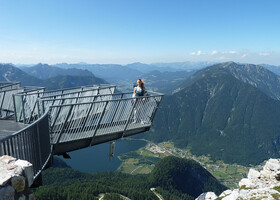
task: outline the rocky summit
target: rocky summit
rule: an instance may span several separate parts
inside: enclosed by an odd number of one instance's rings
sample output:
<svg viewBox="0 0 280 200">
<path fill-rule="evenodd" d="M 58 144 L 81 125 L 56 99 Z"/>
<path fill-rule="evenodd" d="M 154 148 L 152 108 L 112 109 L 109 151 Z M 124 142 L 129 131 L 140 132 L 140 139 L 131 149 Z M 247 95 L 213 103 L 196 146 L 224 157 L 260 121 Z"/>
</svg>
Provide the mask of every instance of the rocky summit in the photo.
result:
<svg viewBox="0 0 280 200">
<path fill-rule="evenodd" d="M 213 200 L 211 199 L 233 200 L 254 199 L 271 200 L 280 199 L 280 159 L 269 159 L 266 163 L 263 168 L 260 172 L 254 169 L 249 170 L 247 178 L 243 178 L 239 183 L 239 189 L 227 190 L 223 192 L 218 196 L 215 193 L 211 192 L 204 193 L 195 199 L 198 200 Z"/>
</svg>

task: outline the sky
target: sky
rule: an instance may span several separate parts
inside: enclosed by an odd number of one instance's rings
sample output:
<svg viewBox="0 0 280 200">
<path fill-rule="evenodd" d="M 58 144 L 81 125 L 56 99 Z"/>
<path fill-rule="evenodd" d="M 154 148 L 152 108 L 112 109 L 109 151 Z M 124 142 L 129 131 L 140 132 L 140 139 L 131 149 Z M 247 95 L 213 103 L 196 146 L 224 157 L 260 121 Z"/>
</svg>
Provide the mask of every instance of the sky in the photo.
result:
<svg viewBox="0 0 280 200">
<path fill-rule="evenodd" d="M 135 62 L 150 63 L 167 62 L 202 61 L 219 62 L 232 61 L 246 63 L 280 65 L 280 0 L 274 0 L 24 0 L 0 0 L 0 63 L 28 64 L 43 63 L 53 64 L 65 62 L 70 63 L 86 62 L 92 64 L 126 64 Z"/>
</svg>

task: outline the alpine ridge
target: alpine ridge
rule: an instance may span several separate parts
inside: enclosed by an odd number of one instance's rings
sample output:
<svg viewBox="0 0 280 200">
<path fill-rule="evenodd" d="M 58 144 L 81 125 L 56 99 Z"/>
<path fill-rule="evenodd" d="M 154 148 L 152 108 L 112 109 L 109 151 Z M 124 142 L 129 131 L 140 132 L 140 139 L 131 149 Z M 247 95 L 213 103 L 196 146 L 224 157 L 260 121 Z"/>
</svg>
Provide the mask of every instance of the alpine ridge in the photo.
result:
<svg viewBox="0 0 280 200">
<path fill-rule="evenodd" d="M 0 82 L 17 81 L 21 82 L 21 86 L 40 86 L 44 87 L 48 90 L 53 90 L 63 88 L 75 87 L 85 85 L 96 84 L 100 84 L 107 83 L 106 81 L 93 75 L 91 72 L 85 70 L 77 69 L 69 69 L 67 70 L 40 64 L 34 67 L 33 66 L 30 70 L 24 69 L 30 73 L 29 74 L 18 68 L 10 64 L 0 64 Z M 45 74 L 40 76 L 39 74 Z"/>
<path fill-rule="evenodd" d="M 197 155 L 210 155 L 213 159 L 217 160 L 221 159 L 228 163 L 235 163 L 247 165 L 252 164 L 258 164 L 266 159 L 279 156 L 280 142 L 280 125 L 278 120 L 280 117 L 280 103 L 277 99 L 277 93 L 273 91 L 280 86 L 277 82 L 280 78 L 271 72 L 261 67 L 253 65 L 239 65 L 233 62 L 229 62 L 211 66 L 197 72 L 181 85 L 179 91 L 170 96 L 166 96 L 163 101 L 157 117 L 155 120 L 154 133 L 149 135 L 149 138 L 157 142 L 169 140 L 173 141 L 178 147 L 189 148 L 191 152 Z M 268 78 L 274 77 L 272 81 Z"/>
</svg>

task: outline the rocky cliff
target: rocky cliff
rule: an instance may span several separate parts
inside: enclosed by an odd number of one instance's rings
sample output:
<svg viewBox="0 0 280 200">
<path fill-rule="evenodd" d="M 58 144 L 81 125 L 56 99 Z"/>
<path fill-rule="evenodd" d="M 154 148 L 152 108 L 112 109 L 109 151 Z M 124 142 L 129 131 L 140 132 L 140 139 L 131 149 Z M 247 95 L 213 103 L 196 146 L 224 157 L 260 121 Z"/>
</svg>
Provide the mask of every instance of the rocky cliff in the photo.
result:
<svg viewBox="0 0 280 200">
<path fill-rule="evenodd" d="M 34 173 L 32 164 L 24 160 L 17 159 L 10 156 L 0 156 L 0 200 L 34 200 L 34 196 L 31 192 L 30 188 L 33 183 L 33 179 Z"/>
<path fill-rule="evenodd" d="M 196 200 L 210 200 L 214 199 L 225 200 L 238 200 L 253 199 L 255 200 L 260 199 L 265 200 L 263 199 L 271 200 L 280 199 L 280 159 L 269 159 L 266 163 L 263 168 L 260 172 L 254 169 L 250 169 L 248 173 L 248 177 L 242 179 L 239 183 L 239 189 L 227 190 L 221 193 L 218 197 L 215 193 L 211 192 L 204 193 L 199 196 Z"/>
</svg>

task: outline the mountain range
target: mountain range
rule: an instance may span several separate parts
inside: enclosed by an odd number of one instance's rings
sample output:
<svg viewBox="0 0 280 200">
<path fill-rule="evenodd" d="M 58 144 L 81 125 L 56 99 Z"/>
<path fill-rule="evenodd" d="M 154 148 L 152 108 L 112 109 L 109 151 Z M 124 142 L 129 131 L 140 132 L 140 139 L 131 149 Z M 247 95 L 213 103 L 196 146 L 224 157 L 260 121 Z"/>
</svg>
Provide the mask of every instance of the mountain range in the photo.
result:
<svg viewBox="0 0 280 200">
<path fill-rule="evenodd" d="M 258 164 L 267 158 L 279 156 L 280 144 L 280 125 L 278 120 L 280 117 L 280 110 L 279 93 L 276 88 L 279 88 L 279 77 L 263 67 L 254 65 L 243 65 L 232 62 L 213 65 L 197 72 L 181 84 L 179 88 L 173 95 L 165 96 L 156 117 L 152 132 L 148 137 L 156 142 L 171 140 L 176 145 L 182 148 L 189 148 L 192 153 L 199 155 L 209 155 L 216 160 L 222 159 L 228 163 L 235 163 L 247 165 L 252 164 Z"/>
<path fill-rule="evenodd" d="M 37 66 L 32 69 L 33 74 L 42 74 L 38 76 L 44 79 L 38 78 L 29 74 L 18 68 L 10 64 L 0 64 L 0 81 L 6 82 L 9 81 L 20 81 L 22 86 L 40 86 L 44 87 L 49 90 L 81 86 L 84 85 L 89 85 L 107 83 L 106 81 L 93 75 L 91 72 L 79 69 L 67 70 L 63 70 L 59 69 L 52 69 L 52 67 L 44 66 Z M 52 76 L 50 71 L 55 71 L 62 72 L 63 75 Z M 44 68 L 44 70 L 41 69 Z"/>
<path fill-rule="evenodd" d="M 112 84 L 118 85 L 118 87 L 123 91 L 132 91 L 132 86 L 138 78 L 144 79 L 146 82 L 146 87 L 150 90 L 152 90 L 166 93 L 170 93 L 175 88 L 183 81 L 196 71 L 197 66 L 192 68 L 190 65 L 185 65 L 181 62 L 181 68 L 178 67 L 179 63 L 175 63 L 177 68 L 173 68 L 173 62 L 169 65 L 158 67 L 157 66 L 140 63 L 132 63 L 124 66 L 115 64 L 109 65 L 92 65 L 84 63 L 74 64 L 69 64 L 65 63 L 54 65 L 43 64 L 39 63 L 39 64 L 32 66 L 18 66 L 21 70 L 34 77 L 41 79 L 45 79 L 52 78 L 58 76 L 97 76 L 103 79 Z"/>
<path fill-rule="evenodd" d="M 46 64 L 38 63 L 40 64 L 35 65 L 31 67 L 21 67 L 20 69 L 28 74 L 40 79 L 46 79 L 58 76 L 67 76 L 65 75 L 72 76 L 94 76 L 91 72 L 87 70 L 83 70 L 74 68 L 64 69 Z"/>
<path fill-rule="evenodd" d="M 261 66 L 262 66 L 269 70 L 278 75 L 280 75 L 280 66 L 271 65 L 265 64 L 261 64 Z"/>
</svg>

